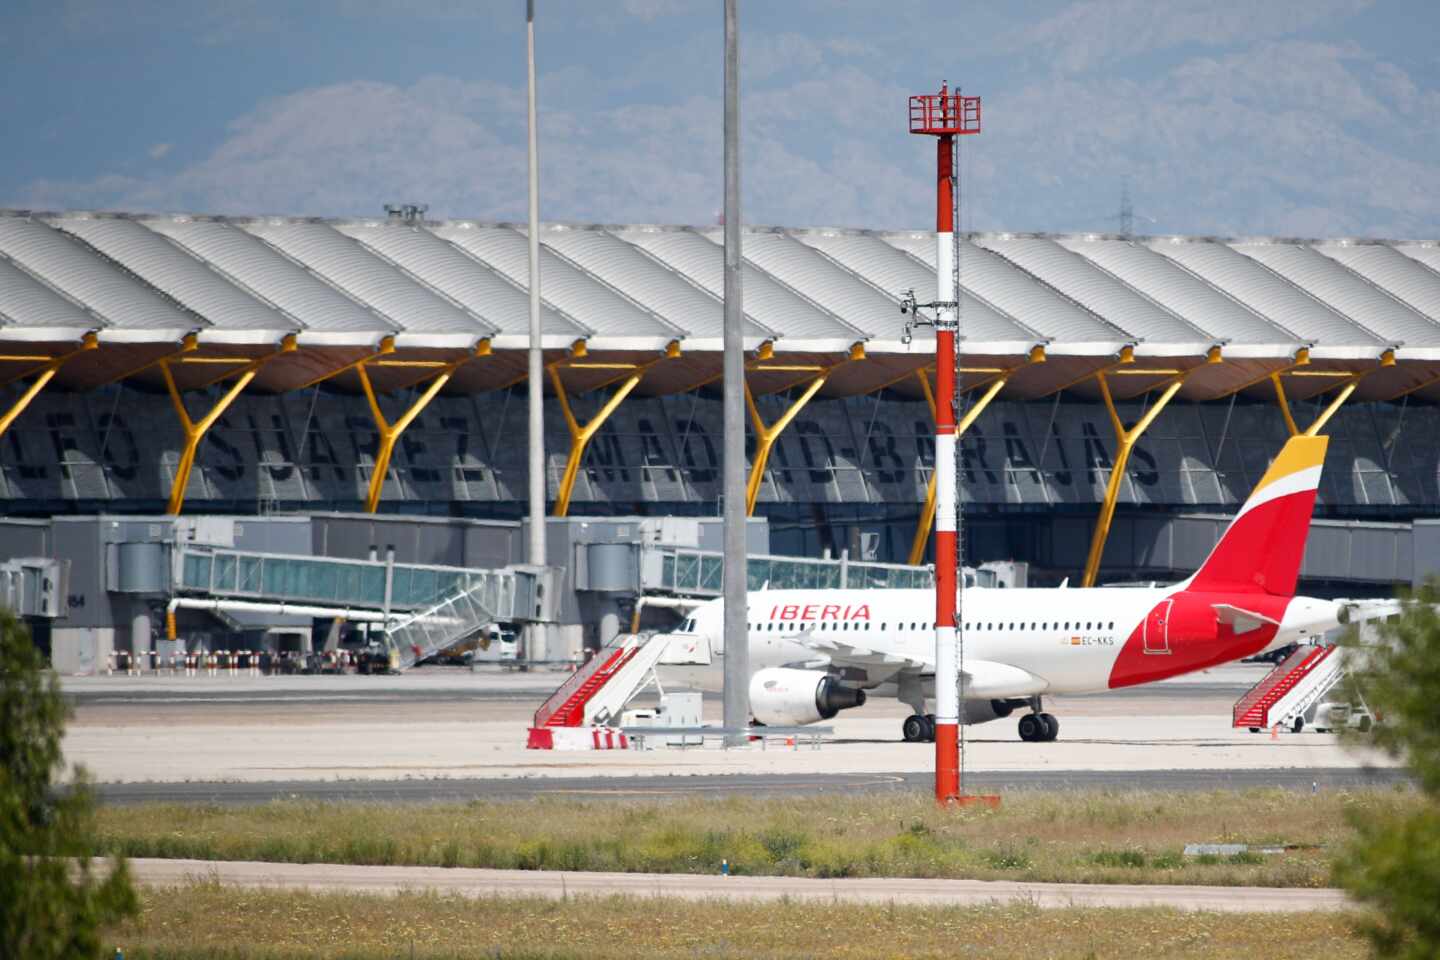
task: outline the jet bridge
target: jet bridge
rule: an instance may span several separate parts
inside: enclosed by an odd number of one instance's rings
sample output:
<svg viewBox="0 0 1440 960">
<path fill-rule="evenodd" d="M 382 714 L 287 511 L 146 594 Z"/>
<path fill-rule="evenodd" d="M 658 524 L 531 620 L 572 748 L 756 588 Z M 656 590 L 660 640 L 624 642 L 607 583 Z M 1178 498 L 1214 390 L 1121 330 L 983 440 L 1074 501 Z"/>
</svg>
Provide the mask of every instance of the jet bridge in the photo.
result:
<svg viewBox="0 0 1440 960">
<path fill-rule="evenodd" d="M 374 620 L 377 613 L 394 654 L 393 665 L 402 670 L 429 656 L 467 640 L 490 624 L 545 621 L 552 604 L 546 601 L 545 583 L 552 578 L 548 568 L 514 565 L 492 570 L 296 556 L 181 544 L 172 553 L 174 593 L 169 609 L 192 607 L 223 612 L 228 608 L 349 618 L 358 610 Z"/>
</svg>

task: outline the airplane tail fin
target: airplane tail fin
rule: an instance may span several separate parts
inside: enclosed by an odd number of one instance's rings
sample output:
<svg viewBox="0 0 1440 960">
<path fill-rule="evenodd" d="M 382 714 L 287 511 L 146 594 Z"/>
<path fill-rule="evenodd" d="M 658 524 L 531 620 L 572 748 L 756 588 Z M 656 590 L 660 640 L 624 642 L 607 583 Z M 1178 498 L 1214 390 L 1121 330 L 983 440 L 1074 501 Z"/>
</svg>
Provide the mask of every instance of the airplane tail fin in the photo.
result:
<svg viewBox="0 0 1440 960">
<path fill-rule="evenodd" d="M 1294 436 L 1289 440 L 1225 531 L 1207 559 L 1185 587 L 1202 592 L 1244 592 L 1286 596 L 1294 595 L 1328 442 L 1325 436 Z"/>
</svg>

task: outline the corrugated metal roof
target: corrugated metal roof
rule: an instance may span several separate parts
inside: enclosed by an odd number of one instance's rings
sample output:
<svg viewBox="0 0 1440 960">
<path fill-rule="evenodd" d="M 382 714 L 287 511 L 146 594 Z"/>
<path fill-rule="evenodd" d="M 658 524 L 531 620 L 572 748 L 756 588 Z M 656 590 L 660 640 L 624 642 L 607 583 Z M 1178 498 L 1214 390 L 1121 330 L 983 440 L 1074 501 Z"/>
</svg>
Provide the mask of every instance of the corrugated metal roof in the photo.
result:
<svg viewBox="0 0 1440 960">
<path fill-rule="evenodd" d="M 1415 243 L 1399 242 L 1394 245 L 1395 249 L 1406 256 L 1417 261 L 1433 271 L 1440 272 L 1440 244 L 1433 242 L 1421 242 Z"/>
<path fill-rule="evenodd" d="M 897 322 L 899 297 L 888 295 L 785 232 L 751 229 L 743 236 L 741 248 L 745 260 L 834 315 L 843 317 L 868 339 L 898 342 L 901 324 Z M 708 238 L 718 246 L 723 240 L 723 233 L 716 229 L 707 231 Z"/>
<path fill-rule="evenodd" d="M 105 340 L 166 341 L 198 328 L 203 339 L 255 340 L 298 329 L 301 343 L 360 345 L 393 332 L 413 346 L 459 346 L 489 335 L 511 350 L 524 344 L 528 325 L 526 238 L 514 225 L 457 221 L 420 225 L 374 220 L 243 219 L 0 212 L 0 332 L 17 340 L 43 329 L 97 329 Z M 1051 354 L 1102 358 L 1137 340 L 1140 354 L 1199 354 L 1215 340 L 1226 342 L 1226 355 L 1287 361 L 1298 341 L 1312 343 L 1314 357 L 1369 362 L 1398 341 L 1400 362 L 1440 360 L 1440 244 L 1417 242 L 1284 241 L 987 235 L 961 241 L 961 277 L 967 341 L 1019 351 L 1039 339 Z M 585 337 L 593 349 L 647 350 L 681 338 L 701 353 L 720 349 L 724 257 L 716 227 L 549 225 L 541 237 L 548 347 Z M 899 344 L 898 295 L 933 290 L 935 233 L 749 228 L 745 232 L 744 288 L 749 342 L 774 337 L 780 350 L 833 354 L 860 340 L 877 352 L 918 353 Z"/>
<path fill-rule="evenodd" d="M 1385 339 L 1363 328 L 1251 258 L 1220 242 L 1177 238 L 1149 238 L 1147 245 L 1271 320 L 1314 344 L 1311 354 L 1317 357 L 1356 358 L 1375 357 L 1390 345 Z"/>
<path fill-rule="evenodd" d="M 599 227 L 553 225 L 542 228 L 541 240 L 544 245 L 560 253 L 579 266 L 626 293 L 646 308 L 687 329 L 689 341 L 708 341 L 717 349 L 723 341 L 723 304 L 721 299 L 685 277 L 667 264 L 617 236 Z M 776 334 L 746 317 L 743 337 L 748 341 L 771 339 Z"/>
<path fill-rule="evenodd" d="M 1256 240 L 1233 243 L 1234 248 L 1262 263 L 1292 283 L 1304 289 L 1348 317 L 1365 317 L 1365 328 L 1393 344 L 1405 344 L 1407 355 L 1427 347 L 1432 348 L 1432 359 L 1440 357 L 1433 349 L 1440 346 L 1440 327 L 1367 280 L 1309 247 L 1293 243 L 1279 243 Z"/>
<path fill-rule="evenodd" d="M 934 268 L 887 242 L 875 233 L 823 229 L 794 232 L 796 239 L 818 250 L 847 270 L 858 274 L 880 289 L 898 295 L 913 290 L 921 302 L 933 299 L 936 285 Z M 987 343 L 1008 352 L 1024 352 L 1046 338 L 962 288 L 960 298 L 962 321 L 961 333 L 966 345 L 961 349 L 983 349 Z M 889 318 L 877 318 L 876 327 L 882 327 L 885 319 L 892 321 L 892 329 L 874 334 L 882 340 L 894 339 L 903 318 L 893 315 Z M 926 327 L 915 330 L 915 337 L 933 339 L 933 332 Z"/>
<path fill-rule="evenodd" d="M 30 273 L 92 310 L 106 321 L 108 327 L 134 331 L 155 330 L 160 337 L 169 338 L 208 326 L 207 322 L 197 315 L 185 311 L 137 278 L 76 240 L 43 223 L 24 217 L 0 216 L 0 250 Z"/>
<path fill-rule="evenodd" d="M 440 291 L 500 330 L 495 345 L 521 347 L 527 344 L 502 342 L 507 338 L 523 338 L 528 344 L 529 324 L 529 296 L 526 290 L 458 246 L 448 242 L 423 227 L 385 221 L 349 221 L 335 224 L 336 229 L 354 238 L 397 264 L 416 278 Z M 542 298 L 540 321 L 544 346 L 548 348 L 565 348 L 575 341 L 593 334 L 593 330 L 562 314 Z"/>
<path fill-rule="evenodd" d="M 631 340 L 631 349 L 659 349 L 668 341 L 683 337 L 685 331 L 679 325 L 667 322 L 542 245 L 540 253 L 542 294 L 547 301 L 595 332 L 597 346 L 612 338 L 621 349 L 628 345 L 622 341 Z M 528 290 L 529 278 L 528 240 L 522 232 L 508 225 L 481 224 L 468 221 L 450 221 L 431 226 L 436 235 L 463 248 L 470 254 Z"/>
<path fill-rule="evenodd" d="M 497 328 L 417 280 L 326 223 L 274 219 L 231 221 L 289 255 L 394 322 L 403 334 L 416 334 L 456 341 L 456 345 L 495 334 Z"/>
<path fill-rule="evenodd" d="M 1135 339 L 1134 335 L 1107 322 L 1046 285 L 997 254 L 977 246 L 968 239 L 960 242 L 960 278 L 962 286 L 1051 339 L 1053 352 L 1095 355 L 1110 355 Z M 935 233 L 886 233 L 886 241 L 919 258 L 933 270 L 935 266 Z"/>
<path fill-rule="evenodd" d="M 744 313 L 760 326 L 776 333 L 783 348 L 804 350 L 805 346 L 790 341 L 812 341 L 816 350 L 833 351 L 842 350 L 865 336 L 862 331 L 797 293 L 747 261 L 741 266 Z M 723 296 L 723 247 L 690 228 L 637 226 L 610 228 L 620 238 L 644 250 L 717 298 Z"/>
<path fill-rule="evenodd" d="M 85 308 L 67 299 L 31 275 L 4 256 L 0 254 L 0 326 L 16 326 L 36 328 L 40 330 L 75 331 L 82 332 L 103 327 L 105 321 Z"/>
<path fill-rule="evenodd" d="M 1401 253 L 1394 244 L 1381 241 L 1329 241 L 1315 244 L 1315 249 L 1349 268 L 1431 318 L 1440 319 L 1440 273 Z"/>
<path fill-rule="evenodd" d="M 1186 321 L 1107 273 L 1085 258 L 1048 238 L 1015 238 L 1002 235 L 984 235 L 975 239 L 978 245 L 994 252 L 1109 322 L 1138 338 L 1144 347 L 1142 353 L 1195 355 L 1203 352 L 1221 338 Z"/>
<path fill-rule="evenodd" d="M 1277 350 L 1294 352 L 1301 338 L 1278 326 L 1230 296 L 1142 244 L 1113 238 L 1073 236 L 1057 238 L 1057 242 L 1077 254 L 1085 257 L 1116 278 L 1192 325 L 1226 341 L 1225 353 L 1235 357 L 1254 353 L 1246 347 L 1260 346 L 1259 355 L 1273 355 Z"/>
<path fill-rule="evenodd" d="M 172 216 L 136 218 L 147 228 L 169 238 L 194 254 L 212 263 L 224 274 L 235 278 L 284 311 L 301 319 L 310 331 L 355 334 L 368 341 L 397 331 L 399 326 L 343 293 L 331 282 L 320 277 L 297 261 L 241 229 L 216 219 Z"/>
<path fill-rule="evenodd" d="M 207 320 L 213 326 L 206 334 L 211 339 L 231 332 L 252 331 L 263 338 L 274 339 L 302 329 L 304 323 L 251 295 L 235 279 L 225 277 L 209 262 L 179 247 L 161 235 L 128 218 L 108 216 L 88 217 L 71 215 L 51 220 L 51 225 L 79 238 Z"/>
</svg>

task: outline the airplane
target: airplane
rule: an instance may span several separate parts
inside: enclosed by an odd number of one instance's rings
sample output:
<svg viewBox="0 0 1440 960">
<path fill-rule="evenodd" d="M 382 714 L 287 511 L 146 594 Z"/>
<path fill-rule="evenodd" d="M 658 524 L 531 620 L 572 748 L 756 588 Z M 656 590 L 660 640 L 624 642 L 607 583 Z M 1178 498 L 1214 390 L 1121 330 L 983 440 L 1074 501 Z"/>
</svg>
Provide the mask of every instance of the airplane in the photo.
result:
<svg viewBox="0 0 1440 960">
<path fill-rule="evenodd" d="M 1325 436 L 1296 436 L 1289 439 L 1200 568 L 1184 581 L 1163 587 L 977 589 L 962 591 L 958 619 L 963 647 L 960 723 L 986 723 L 1028 708 L 1018 719 L 1018 736 L 1028 742 L 1055 741 L 1060 723 L 1042 704 L 1046 695 L 1089 693 L 1154 682 L 1233 661 L 1315 636 L 1348 621 L 1345 602 L 1294 596 L 1328 440 Z M 753 719 L 765 725 L 803 725 L 833 718 L 839 711 L 863 705 L 869 696 L 894 696 L 914 710 L 901 726 L 908 742 L 933 741 L 934 724 L 925 702 L 935 698 L 934 592 L 926 589 L 763 590 L 748 593 L 748 635 L 752 674 L 749 690 Z M 698 605 L 672 635 L 671 648 L 703 649 L 723 657 L 723 599 Z"/>
</svg>

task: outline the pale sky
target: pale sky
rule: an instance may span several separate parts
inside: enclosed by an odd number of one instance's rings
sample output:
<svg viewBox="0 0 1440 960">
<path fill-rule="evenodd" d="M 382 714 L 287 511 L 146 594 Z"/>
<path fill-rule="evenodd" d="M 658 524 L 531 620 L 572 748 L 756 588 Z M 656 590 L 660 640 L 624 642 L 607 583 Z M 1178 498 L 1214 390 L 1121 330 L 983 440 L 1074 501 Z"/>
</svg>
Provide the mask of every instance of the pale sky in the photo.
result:
<svg viewBox="0 0 1440 960">
<path fill-rule="evenodd" d="M 1440 4 L 1431 0 L 1111 0 L 988 2 L 740 0 L 745 222 L 781 226 L 927 227 L 931 218 L 933 146 L 906 133 L 906 98 L 948 81 L 984 98 L 984 132 L 963 142 L 965 225 L 969 230 L 1114 231 L 1123 179 L 1129 179 L 1139 233 L 1436 238 L 1440 231 Z M 337 216 L 380 215 L 386 201 L 428 202 L 432 216 L 518 221 L 525 216 L 524 0 L 224 0 L 11 0 L 0 13 L 0 144 L 0 207 Z M 544 220 L 712 224 L 721 205 L 722 7 L 720 0 L 536 0 Z"/>
</svg>

